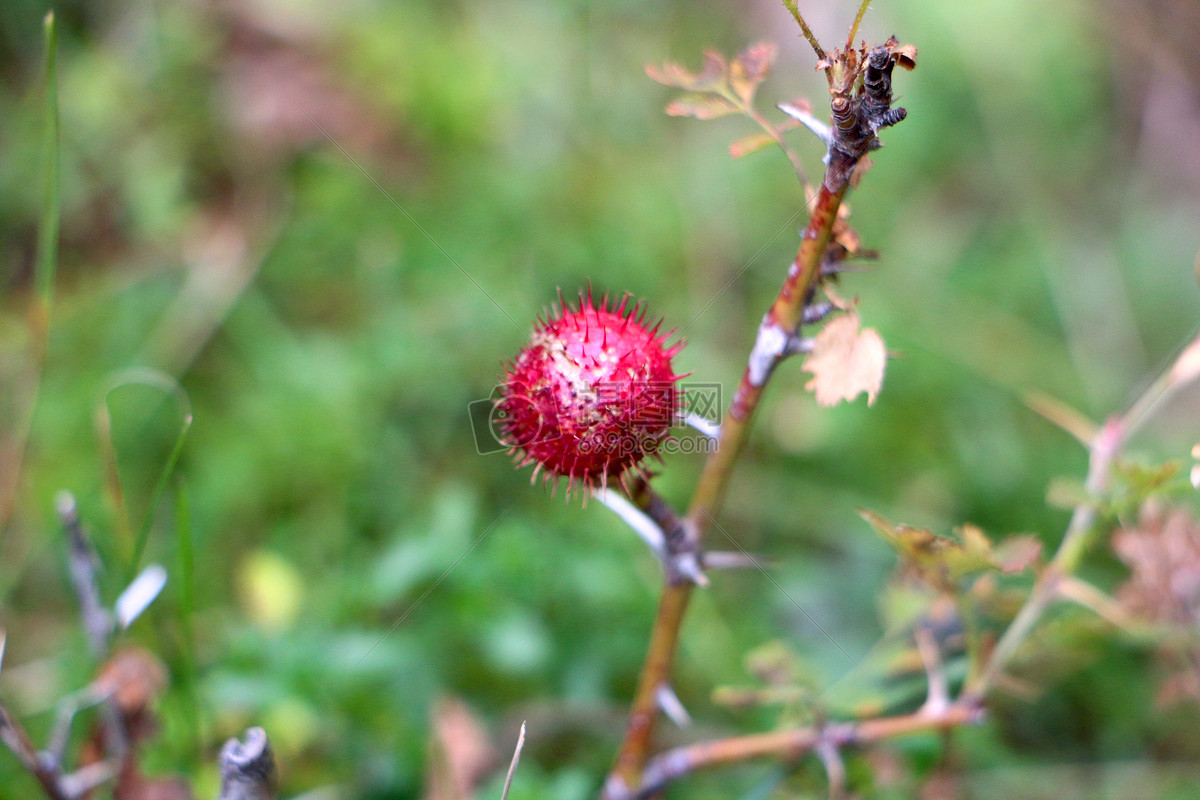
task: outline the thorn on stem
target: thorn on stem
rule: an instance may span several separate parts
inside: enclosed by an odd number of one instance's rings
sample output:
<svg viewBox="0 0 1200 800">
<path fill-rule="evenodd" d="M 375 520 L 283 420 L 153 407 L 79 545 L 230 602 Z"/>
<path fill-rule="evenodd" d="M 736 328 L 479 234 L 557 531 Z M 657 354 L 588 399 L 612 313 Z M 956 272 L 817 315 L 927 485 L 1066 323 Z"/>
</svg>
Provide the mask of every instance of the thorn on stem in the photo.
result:
<svg viewBox="0 0 1200 800">
<path fill-rule="evenodd" d="M 670 569 L 676 574 L 703 588 L 709 587 L 709 581 L 695 552 L 685 551 L 670 558 Z"/>
<path fill-rule="evenodd" d="M 774 562 L 764 556 L 734 551 L 710 551 L 705 553 L 704 560 L 705 569 L 745 569 L 750 568 L 757 569 L 774 567 Z"/>
<path fill-rule="evenodd" d="M 815 752 L 825 768 L 829 783 L 829 794 L 830 800 L 840 800 L 845 797 L 846 787 L 846 768 L 837 745 L 831 738 L 823 736 L 815 748 Z"/>
<path fill-rule="evenodd" d="M 720 439 L 721 425 L 718 423 L 691 412 L 688 412 L 682 416 L 682 423 L 714 441 Z"/>
<path fill-rule="evenodd" d="M 815 135 L 828 147 L 832 140 L 832 132 L 829 126 L 808 112 L 793 105 L 784 103 L 777 106 L 781 111 L 798 121 Z"/>
<path fill-rule="evenodd" d="M 514 774 L 519 762 L 525 739 L 526 731 L 526 722 L 523 720 L 519 733 L 518 738 L 505 780 L 500 800 L 507 800 Z"/>
<path fill-rule="evenodd" d="M 236 738 L 229 739 L 222 748 L 220 758 L 221 791 L 218 800 L 274 800 L 277 780 L 274 756 L 264 729 L 259 726 L 246 730 L 244 743 Z"/>
<path fill-rule="evenodd" d="M 680 728 L 685 728 L 691 725 L 691 717 L 673 689 L 669 684 L 661 684 L 656 691 L 656 699 L 661 710 Z"/>
<path fill-rule="evenodd" d="M 941 716 L 951 705 L 947 678 L 942 662 L 939 646 L 930 628 L 923 624 L 918 626 L 915 635 L 917 647 L 926 671 L 928 687 L 927 699 L 921 711 L 930 716 Z"/>
</svg>

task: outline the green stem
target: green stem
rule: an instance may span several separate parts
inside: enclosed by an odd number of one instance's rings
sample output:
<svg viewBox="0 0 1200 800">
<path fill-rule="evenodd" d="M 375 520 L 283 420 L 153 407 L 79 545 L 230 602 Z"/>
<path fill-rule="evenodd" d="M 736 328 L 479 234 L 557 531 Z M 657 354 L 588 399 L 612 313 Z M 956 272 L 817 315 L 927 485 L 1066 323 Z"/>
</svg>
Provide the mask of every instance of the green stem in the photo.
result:
<svg viewBox="0 0 1200 800">
<path fill-rule="evenodd" d="M 1099 497 L 1107 486 L 1113 462 L 1129 432 L 1123 417 L 1112 417 L 1093 440 L 1085 489 L 1088 499 L 1076 507 L 1060 545 L 1050 563 L 1039 576 L 1028 598 L 1000 639 L 977 678 L 964 689 L 966 696 L 983 698 L 1026 640 L 1051 604 L 1061 596 L 1060 585 L 1078 566 L 1097 518 Z"/>
<path fill-rule="evenodd" d="M 801 29 L 804 36 L 820 60 L 826 59 L 826 54 L 801 14 L 800 13 L 797 6 L 797 0 L 783 0 L 784 5 L 792 15 L 795 20 Z"/>
<path fill-rule="evenodd" d="M 853 46 L 853 42 L 861 23 L 870 4 L 871 0 L 862 0 L 857 13 L 846 40 L 845 50 L 850 50 Z"/>
</svg>

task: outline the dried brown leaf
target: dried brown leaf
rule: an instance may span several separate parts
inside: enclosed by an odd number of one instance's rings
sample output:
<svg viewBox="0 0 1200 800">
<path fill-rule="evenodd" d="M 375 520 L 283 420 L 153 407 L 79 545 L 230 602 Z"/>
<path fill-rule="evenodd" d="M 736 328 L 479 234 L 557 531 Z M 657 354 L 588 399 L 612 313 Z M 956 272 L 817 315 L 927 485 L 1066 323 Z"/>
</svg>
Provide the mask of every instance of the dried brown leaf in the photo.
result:
<svg viewBox="0 0 1200 800">
<path fill-rule="evenodd" d="M 778 50 L 775 44 L 768 42 L 759 42 L 750 46 L 732 61 L 729 68 L 729 81 L 733 90 L 747 105 L 751 103 L 758 87 L 767 77 L 776 58 Z"/>
<path fill-rule="evenodd" d="M 814 391 L 818 405 L 831 406 L 843 400 L 851 401 L 861 393 L 867 393 L 868 405 L 872 405 L 881 387 L 887 359 L 886 349 L 880 335 L 873 329 L 860 330 L 857 312 L 850 312 L 827 323 L 816 338 L 813 349 L 802 368 L 815 376 L 804 387 Z"/>
<path fill-rule="evenodd" d="M 1200 627 L 1200 524 L 1186 507 L 1164 508 L 1152 503 L 1144 506 L 1138 524 L 1118 531 L 1112 538 L 1113 549 L 1130 570 L 1130 576 L 1117 590 L 1115 596 L 1122 608 L 1136 617 L 1174 629 L 1184 636 L 1162 640 L 1157 652 L 1158 668 L 1163 677 L 1156 700 L 1164 708 L 1186 701 L 1200 704 L 1200 648 L 1194 635 Z"/>
<path fill-rule="evenodd" d="M 1130 578 L 1117 590 L 1116 597 L 1132 613 L 1145 619 L 1166 624 L 1174 623 L 1193 629 L 1200 624 L 1200 525 L 1186 508 L 1164 510 L 1151 505 L 1145 508 L 1137 526 L 1121 529 L 1113 536 L 1112 545 L 1117 555 L 1131 570 Z"/>
<path fill-rule="evenodd" d="M 853 309 L 857 304 L 857 296 L 851 299 L 847 299 L 841 296 L 836 290 L 831 282 L 827 282 L 823 285 L 822 289 L 827 299 L 836 309 L 845 310 Z"/>
<path fill-rule="evenodd" d="M 91 688 L 100 696 L 113 696 L 123 714 L 132 714 L 147 708 L 161 695 L 167 684 L 167 671 L 161 661 L 149 651 L 139 647 L 129 646 L 116 651 L 102 667 Z"/>
<path fill-rule="evenodd" d="M 701 120 L 709 120 L 718 118 L 739 112 L 738 107 L 719 95 L 695 93 L 682 96 L 668 104 L 665 110 L 668 115 L 675 116 L 689 116 Z"/>
<path fill-rule="evenodd" d="M 850 183 L 852 188 L 857 188 L 868 170 L 874 166 L 874 162 L 866 155 L 861 155 L 856 163 L 850 177 Z"/>
<path fill-rule="evenodd" d="M 918 50 L 916 46 L 911 44 L 895 46 L 892 51 L 893 57 L 897 65 L 907 70 L 911 70 L 915 69 Z"/>
<path fill-rule="evenodd" d="M 847 203 L 841 203 L 832 230 L 832 237 L 835 242 L 845 248 L 848 254 L 853 255 L 858 253 L 861 246 L 860 236 L 849 226 L 848 220 L 851 214 L 851 206 Z"/>
</svg>

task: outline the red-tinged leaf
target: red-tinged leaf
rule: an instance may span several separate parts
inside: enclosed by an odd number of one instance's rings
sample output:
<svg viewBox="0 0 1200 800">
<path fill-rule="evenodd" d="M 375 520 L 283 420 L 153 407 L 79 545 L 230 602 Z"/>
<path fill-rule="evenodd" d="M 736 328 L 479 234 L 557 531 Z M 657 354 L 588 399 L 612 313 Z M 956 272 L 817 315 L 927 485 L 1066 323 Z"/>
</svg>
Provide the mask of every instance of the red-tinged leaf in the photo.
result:
<svg viewBox="0 0 1200 800">
<path fill-rule="evenodd" d="M 813 349 L 802 368 L 815 376 L 804 387 L 814 391 L 818 404 L 828 406 L 855 399 L 860 393 L 867 393 L 869 405 L 873 404 L 882 384 L 887 355 L 883 340 L 874 329 L 859 330 L 859 319 L 856 312 L 850 312 L 827 323 L 815 340 Z"/>
<path fill-rule="evenodd" d="M 1036 564 L 1041 556 L 1042 548 L 1041 542 L 1034 535 L 1024 534 L 1007 538 L 994 548 L 992 554 L 992 564 L 1006 574 L 1019 573 Z"/>
<path fill-rule="evenodd" d="M 688 94 L 673 101 L 667 105 L 665 110 L 668 115 L 675 116 L 689 116 L 701 120 L 709 120 L 718 118 L 739 112 L 738 107 L 721 96 L 713 94 Z"/>
<path fill-rule="evenodd" d="M 752 45 L 736 57 L 731 63 L 729 69 L 729 82 L 735 93 L 747 104 L 751 102 L 759 86 L 769 73 L 777 55 L 777 47 L 771 42 L 759 42 Z"/>
<path fill-rule="evenodd" d="M 667 86 L 691 92 L 701 92 L 712 91 L 722 88 L 727 83 L 728 67 L 724 58 L 720 53 L 707 49 L 704 53 L 704 65 L 699 73 L 690 72 L 681 65 L 674 62 L 665 62 L 661 68 L 650 64 L 646 65 L 645 70 L 648 77 Z"/>
<path fill-rule="evenodd" d="M 769 134 L 763 133 L 754 133 L 743 137 L 731 143 L 729 147 L 729 152 L 733 158 L 741 158 L 758 151 L 774 143 L 774 139 Z"/>
</svg>

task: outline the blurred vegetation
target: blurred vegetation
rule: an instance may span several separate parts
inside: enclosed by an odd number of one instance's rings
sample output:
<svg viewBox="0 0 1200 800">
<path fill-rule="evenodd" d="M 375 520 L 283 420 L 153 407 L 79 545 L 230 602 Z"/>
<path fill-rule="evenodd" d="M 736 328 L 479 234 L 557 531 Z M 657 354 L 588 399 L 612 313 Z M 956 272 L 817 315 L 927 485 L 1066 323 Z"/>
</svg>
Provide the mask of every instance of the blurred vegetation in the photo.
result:
<svg viewBox="0 0 1200 800">
<path fill-rule="evenodd" d="M 26 440 L 31 341 L 27 323 L 43 188 L 42 0 L 0 5 L 0 285 L 0 374 L 5 442 L 26 441 L 23 460 L 0 463 L 0 483 L 13 492 L 0 538 L 0 625 L 8 634 L 0 692 L 43 742 L 58 698 L 87 682 L 93 669 L 69 589 L 53 494 L 73 490 L 106 567 L 103 590 L 114 598 L 128 577 L 138 531 L 149 524 L 145 560 L 165 564 L 171 576 L 163 596 L 128 635 L 164 658 L 173 680 L 145 766 L 187 775 L 201 797 L 215 795 L 214 749 L 249 724 L 265 725 L 278 751 L 285 796 L 330 786 L 338 797 L 414 797 L 422 791 L 432 704 L 441 694 L 462 697 L 505 751 L 525 718 L 531 734 L 511 797 L 566 800 L 593 795 L 611 760 L 640 663 L 660 577 L 651 555 L 603 506 L 553 498 L 500 454 L 479 455 L 468 416 L 559 288 L 632 292 L 689 340 L 676 364 L 731 394 L 757 324 L 794 252 L 802 198 L 788 162 L 775 150 L 732 161 L 725 148 L 750 128 L 736 118 L 702 125 L 660 113 L 669 91 L 645 78 L 643 64 L 673 59 L 695 67 L 706 45 L 731 53 L 760 38 L 781 43 L 781 59 L 763 97 L 822 101 L 823 84 L 785 9 L 772 2 L 465 3 L 281 0 L 168 3 L 71 2 L 58 6 L 63 235 L 48 351 Z M 667 738 L 764 729 L 775 715 L 713 707 L 712 689 L 747 682 L 746 653 L 775 638 L 804 658 L 820 691 L 835 691 L 882 632 L 877 598 L 895 557 L 853 511 L 860 506 L 941 532 L 968 520 L 994 534 L 1036 532 L 1053 545 L 1068 515 L 1044 501 L 1054 479 L 1082 480 L 1084 451 L 1022 403 L 1022 392 L 1038 388 L 1096 418 L 1121 407 L 1195 329 L 1199 304 L 1193 265 L 1200 240 L 1200 76 L 1194 4 L 879 2 L 862 34 L 918 44 L 919 69 L 896 76 L 908 120 L 891 131 L 851 204 L 855 229 L 883 257 L 842 284 L 896 353 L 878 403 L 817 410 L 797 364 L 786 364 L 771 387 L 721 524 L 744 547 L 776 561 L 772 582 L 755 572 L 720 574 L 698 598 L 685 629 L 677 690 L 699 727 Z M 1196 797 L 1196 708 L 1156 709 L 1152 647 L 1103 637 L 1098 627 L 1063 640 L 1025 676 L 1045 691 L 1001 703 L 988 725 L 956 734 L 953 752 L 977 798 L 1074 784 L 1079 775 L 1144 796 Z M 1186 457 L 1200 436 L 1196 395 L 1177 398 L 1133 445 L 1149 462 Z M 784 773 L 759 765 L 690 780 L 675 796 L 724 797 L 772 789 Z M 857 5 L 841 1 L 803 9 L 829 47 L 842 37 Z M 699 467 L 697 456 L 675 455 L 658 481 L 665 496 L 684 505 Z M 918 737 L 891 747 L 917 775 L 933 769 L 940 743 Z M 0 797 L 34 797 L 34 784 L 0 754 Z M 154 491 L 188 412 L 195 418 L 160 502 Z M 824 791 L 812 768 L 782 784 L 795 797 Z M 819 174 L 820 145 L 793 131 L 810 173 Z M 1120 567 L 1102 555 L 1093 570 L 1111 583 Z"/>
</svg>

